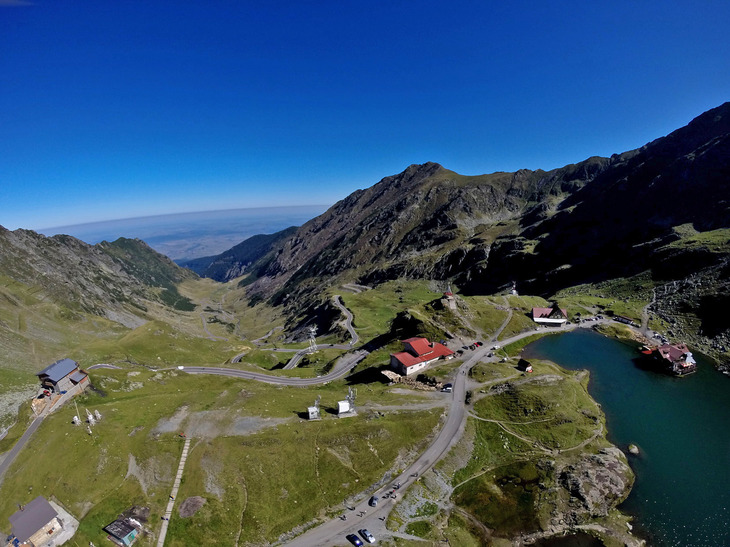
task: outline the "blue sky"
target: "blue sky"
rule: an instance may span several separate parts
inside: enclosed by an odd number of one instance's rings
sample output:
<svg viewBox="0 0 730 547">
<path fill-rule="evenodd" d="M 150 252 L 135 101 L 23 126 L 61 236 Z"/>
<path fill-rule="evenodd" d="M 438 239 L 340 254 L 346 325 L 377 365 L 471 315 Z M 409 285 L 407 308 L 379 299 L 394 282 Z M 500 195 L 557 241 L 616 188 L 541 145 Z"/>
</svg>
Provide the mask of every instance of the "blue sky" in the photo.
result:
<svg viewBox="0 0 730 547">
<path fill-rule="evenodd" d="M 723 1 L 506 2 L 358 1 L 224 1 L 0 0 L 0 224 L 8 228 L 39 228 L 137 216 L 232 208 L 331 203 L 415 163 L 434 161 L 462 174 L 558 167 L 596 155 L 608 155 L 636 148 L 687 123 L 695 116 L 730 99 L 730 41 L 727 37 L 730 3 Z"/>
</svg>

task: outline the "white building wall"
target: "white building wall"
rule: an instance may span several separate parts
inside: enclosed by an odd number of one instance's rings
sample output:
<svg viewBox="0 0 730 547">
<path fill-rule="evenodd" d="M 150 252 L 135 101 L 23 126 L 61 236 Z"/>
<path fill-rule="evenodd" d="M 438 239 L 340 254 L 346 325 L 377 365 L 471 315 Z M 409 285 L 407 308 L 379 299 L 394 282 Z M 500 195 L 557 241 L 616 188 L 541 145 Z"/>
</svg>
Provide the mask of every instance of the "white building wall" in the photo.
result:
<svg viewBox="0 0 730 547">
<path fill-rule="evenodd" d="M 538 318 L 535 318 L 534 321 L 535 322 L 539 324 L 557 325 L 561 325 L 567 322 L 567 319 L 564 318 L 560 319 Z"/>
</svg>

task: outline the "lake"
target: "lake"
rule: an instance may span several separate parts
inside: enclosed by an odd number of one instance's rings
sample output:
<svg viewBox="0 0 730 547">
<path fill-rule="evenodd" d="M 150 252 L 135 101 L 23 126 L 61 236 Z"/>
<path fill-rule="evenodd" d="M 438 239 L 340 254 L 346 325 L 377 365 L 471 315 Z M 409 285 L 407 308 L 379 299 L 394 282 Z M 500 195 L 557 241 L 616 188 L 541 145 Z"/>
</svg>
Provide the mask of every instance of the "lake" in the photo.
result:
<svg viewBox="0 0 730 547">
<path fill-rule="evenodd" d="M 635 516 L 636 533 L 648 539 L 649 545 L 693 547 L 730 546 L 730 426 L 730 379 L 715 370 L 707 360 L 695 355 L 699 365 L 699 372 L 683 378 L 675 378 L 637 367 L 634 360 L 637 355 L 635 347 L 600 335 L 587 329 L 580 329 L 574 332 L 544 337 L 526 347 L 523 357 L 548 359 L 568 369 L 588 369 L 591 375 L 589 391 L 607 415 L 608 439 L 626 452 L 628 444 L 635 443 L 642 452 L 637 456 L 629 455 L 629 461 L 636 474 L 636 486 L 620 510 Z"/>
</svg>

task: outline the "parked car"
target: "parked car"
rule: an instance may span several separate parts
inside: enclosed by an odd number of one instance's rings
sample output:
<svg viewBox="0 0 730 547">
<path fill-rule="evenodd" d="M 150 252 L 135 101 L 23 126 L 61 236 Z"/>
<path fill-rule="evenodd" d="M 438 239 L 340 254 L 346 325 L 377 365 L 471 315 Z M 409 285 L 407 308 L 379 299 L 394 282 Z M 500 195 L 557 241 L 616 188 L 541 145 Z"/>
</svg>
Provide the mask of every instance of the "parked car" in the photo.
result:
<svg viewBox="0 0 730 547">
<path fill-rule="evenodd" d="M 376 507 L 379 499 L 377 496 L 372 496 L 369 501 L 368 504 L 372 507 Z"/>
<path fill-rule="evenodd" d="M 497 350 L 501 348 L 501 346 L 499 345 L 495 345 L 491 348 L 494 350 Z"/>
<path fill-rule="evenodd" d="M 356 534 L 348 534 L 345 538 L 357 547 L 362 547 L 363 543 L 360 539 Z"/>
<path fill-rule="evenodd" d="M 363 539 L 369 543 L 375 543 L 375 539 L 372 533 L 370 532 L 366 529 L 360 529 L 359 532 Z"/>
<path fill-rule="evenodd" d="M 448 383 L 444 385 L 441 390 L 443 392 L 452 392 L 453 386 L 451 383 Z"/>
</svg>

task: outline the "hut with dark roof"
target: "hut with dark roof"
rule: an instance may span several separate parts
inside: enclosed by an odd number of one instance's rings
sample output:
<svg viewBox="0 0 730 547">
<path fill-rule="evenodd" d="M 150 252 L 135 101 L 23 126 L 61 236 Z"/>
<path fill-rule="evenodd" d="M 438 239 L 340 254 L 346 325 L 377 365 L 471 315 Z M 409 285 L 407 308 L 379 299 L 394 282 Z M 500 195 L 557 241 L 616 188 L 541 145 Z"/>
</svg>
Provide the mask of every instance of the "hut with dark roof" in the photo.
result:
<svg viewBox="0 0 730 547">
<path fill-rule="evenodd" d="M 75 386 L 89 380 L 87 374 L 79 369 L 78 363 L 68 358 L 64 358 L 55 362 L 36 374 L 38 376 L 43 388 L 54 393 L 59 393 L 70 390 Z"/>
<path fill-rule="evenodd" d="M 59 518 L 57 512 L 43 496 L 39 496 L 9 517 L 12 529 L 11 544 L 26 547 L 35 547 L 47 544 L 50 539 L 64 528 Z"/>
<path fill-rule="evenodd" d="M 132 545 L 140 531 L 132 522 L 130 518 L 119 518 L 103 528 L 108 533 L 111 540 L 118 545 L 125 547 Z"/>
</svg>

